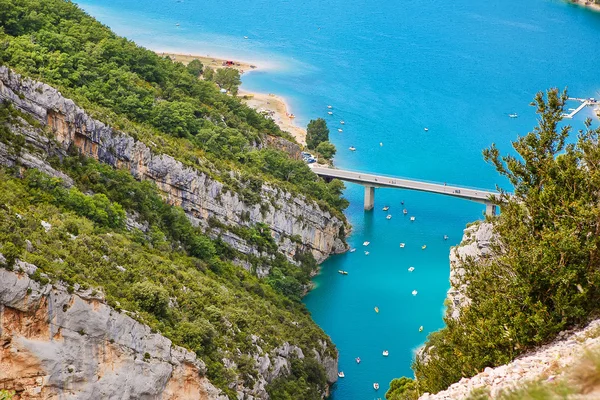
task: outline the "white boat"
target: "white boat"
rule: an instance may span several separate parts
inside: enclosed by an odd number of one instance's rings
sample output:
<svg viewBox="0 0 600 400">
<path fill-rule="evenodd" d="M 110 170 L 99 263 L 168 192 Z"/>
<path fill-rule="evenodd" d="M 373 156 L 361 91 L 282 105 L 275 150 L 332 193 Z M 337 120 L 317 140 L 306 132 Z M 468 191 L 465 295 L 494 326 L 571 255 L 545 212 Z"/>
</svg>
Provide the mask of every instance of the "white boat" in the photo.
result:
<svg viewBox="0 0 600 400">
<path fill-rule="evenodd" d="M 403 209 L 403 214 L 406 215 L 408 213 L 406 209 Z"/>
<path fill-rule="evenodd" d="M 341 372 L 338 372 L 338 377 L 340 378 L 344 378 L 345 376 L 344 372 L 343 371 L 339 371 Z"/>
<path fill-rule="evenodd" d="M 358 357 L 355 359 L 357 364 L 359 364 L 361 361 L 360 357 Z"/>
<path fill-rule="evenodd" d="M 328 109 L 332 109 L 333 107 L 330 105 L 327 106 Z"/>
<path fill-rule="evenodd" d="M 411 216 L 410 219 L 410 221 L 414 221 L 417 219 L 413 216 Z"/>
<path fill-rule="evenodd" d="M 338 274 L 339 273 L 343 275 L 347 275 L 349 273 L 346 271 L 342 270 L 338 270 Z"/>
<path fill-rule="evenodd" d="M 343 121 L 342 119 L 340 122 L 341 125 L 344 125 L 345 123 L 344 119 Z"/>
<path fill-rule="evenodd" d="M 377 383 L 373 383 L 373 388 L 376 390 L 380 389 L 379 388 L 379 384 Z"/>
<path fill-rule="evenodd" d="M 384 143 L 380 142 L 380 146 L 383 146 L 383 144 Z"/>
<path fill-rule="evenodd" d="M 392 215 L 390 214 L 386 216 L 386 219 L 390 220 L 392 217 Z"/>
<path fill-rule="evenodd" d="M 352 146 L 350 147 L 349 148 L 350 151 L 354 151 L 357 149 L 353 146 Z"/>
<path fill-rule="evenodd" d="M 425 245 L 424 245 L 422 246 L 422 250 L 424 250 L 428 247 Z"/>
<path fill-rule="evenodd" d="M 365 251 L 364 253 L 367 257 L 370 253 L 368 251 Z"/>
<path fill-rule="evenodd" d="M 352 253 L 356 251 L 356 249 L 355 248 L 351 248 L 349 251 Z"/>
<path fill-rule="evenodd" d="M 400 243 L 400 248 L 404 248 L 405 247 L 405 243 Z"/>
<path fill-rule="evenodd" d="M 385 206 L 381 209 L 384 211 L 388 211 L 389 210 L 389 206 Z"/>
<path fill-rule="evenodd" d="M 244 36 L 244 39 L 248 39 L 248 36 Z"/>
<path fill-rule="evenodd" d="M 329 111 L 328 114 L 329 115 L 333 115 L 333 112 Z"/>
<path fill-rule="evenodd" d="M 417 290 L 413 290 L 412 293 L 413 296 L 416 296 L 418 294 Z"/>
<path fill-rule="evenodd" d="M 340 128 L 338 128 L 338 132 L 342 133 L 344 131 Z"/>
<path fill-rule="evenodd" d="M 385 358 L 386 357 L 389 356 L 389 352 L 388 350 L 384 350 L 382 354 Z"/>
<path fill-rule="evenodd" d="M 422 327 L 424 326 L 420 326 L 419 328 L 419 332 L 422 332 L 424 328 Z"/>
<path fill-rule="evenodd" d="M 178 23 L 174 24 L 178 27 L 181 25 Z"/>
<path fill-rule="evenodd" d="M 364 243 L 363 241 L 363 246 L 367 246 L 371 243 L 369 241 L 365 241 Z"/>
<path fill-rule="evenodd" d="M 518 114 L 516 113 L 512 113 L 508 115 L 510 116 L 508 117 L 513 118 L 518 118 Z"/>
<path fill-rule="evenodd" d="M 425 132 L 428 132 L 429 130 L 426 126 L 424 129 Z"/>
<path fill-rule="evenodd" d="M 413 272 L 415 268 L 411 266 L 411 267 L 408 268 L 409 273 L 410 272 Z"/>
<path fill-rule="evenodd" d="M 444 240 L 448 240 L 449 237 L 446 235 L 444 235 Z"/>
<path fill-rule="evenodd" d="M 379 313 L 379 309 L 376 305 L 376 307 L 374 307 L 374 311 L 377 313 Z"/>
</svg>

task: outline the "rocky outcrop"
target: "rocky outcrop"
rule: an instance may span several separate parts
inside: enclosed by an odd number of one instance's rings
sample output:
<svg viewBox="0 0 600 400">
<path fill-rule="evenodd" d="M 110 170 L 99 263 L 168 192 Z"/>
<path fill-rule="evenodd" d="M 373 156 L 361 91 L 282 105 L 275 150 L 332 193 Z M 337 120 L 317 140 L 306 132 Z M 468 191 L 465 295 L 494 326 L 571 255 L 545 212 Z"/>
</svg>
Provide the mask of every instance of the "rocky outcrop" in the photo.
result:
<svg viewBox="0 0 600 400">
<path fill-rule="evenodd" d="M 31 279 L 27 275 L 0 269 L 0 388 L 17 391 L 17 399 L 190 399 L 228 399 L 204 377 L 205 367 L 195 354 L 173 344 L 163 336 L 151 332 L 150 328 L 107 306 L 101 297 L 90 291 L 70 294 L 58 285 L 42 285 Z M 36 268 L 28 263 L 25 269 Z"/>
<path fill-rule="evenodd" d="M 320 208 L 316 203 L 303 196 L 289 193 L 269 184 L 263 183 L 260 190 L 261 203 L 257 204 L 247 204 L 238 193 L 228 189 L 223 183 L 194 168 L 187 166 L 171 157 L 122 132 L 117 131 L 90 116 L 71 100 L 65 98 L 55 89 L 47 85 L 21 76 L 2 65 L 0 69 L 0 101 L 8 100 L 18 109 L 28 114 L 50 131 L 53 141 L 59 145 L 56 151 L 66 152 L 73 145 L 83 154 L 113 166 L 129 170 L 136 178 L 152 180 L 164 194 L 168 202 L 182 207 L 193 222 L 210 230 L 209 219 L 214 219 L 224 226 L 251 226 L 257 223 L 263 223 L 268 225 L 280 251 L 293 263 L 296 252 L 310 251 L 320 263 L 330 254 L 344 251 L 347 247 L 340 235 L 345 221 Z M 241 252 L 261 256 L 259 252 L 241 238 L 229 233 L 224 235 L 232 246 Z M 38 161 L 30 161 L 30 165 L 43 164 L 43 155 L 39 154 Z M 212 229 L 214 235 L 223 233 L 221 229 Z M 44 143 L 38 142 L 37 146 L 44 147 Z M 283 146 L 282 142 L 277 140 L 278 146 Z M 42 141 L 44 135 L 37 135 Z"/>
<path fill-rule="evenodd" d="M 446 312 L 449 317 L 456 319 L 459 317 L 461 308 L 470 305 L 470 300 L 465 295 L 467 283 L 464 279 L 465 271 L 464 266 L 465 262 L 470 261 L 481 263 L 491 256 L 491 249 L 495 236 L 492 224 L 487 222 L 480 222 L 467 227 L 464 231 L 461 243 L 457 246 L 452 248 L 450 252 L 450 288 L 447 293 L 447 303 L 448 307 Z"/>
<path fill-rule="evenodd" d="M 554 342 L 522 356 L 508 364 L 494 368 L 487 368 L 482 372 L 470 378 L 464 378 L 452 385 L 446 390 L 433 395 L 425 393 L 419 400 L 452 400 L 464 399 L 468 397 L 469 393 L 475 389 L 484 388 L 489 390 L 491 398 L 496 398 L 501 391 L 519 387 L 530 381 L 553 381 L 560 377 L 567 368 L 577 363 L 580 358 L 587 351 L 600 348 L 600 320 L 595 320 L 582 330 L 576 331 L 569 331 L 559 334 L 558 339 Z M 597 394 L 592 397 L 576 397 L 598 399 Z"/>
</svg>

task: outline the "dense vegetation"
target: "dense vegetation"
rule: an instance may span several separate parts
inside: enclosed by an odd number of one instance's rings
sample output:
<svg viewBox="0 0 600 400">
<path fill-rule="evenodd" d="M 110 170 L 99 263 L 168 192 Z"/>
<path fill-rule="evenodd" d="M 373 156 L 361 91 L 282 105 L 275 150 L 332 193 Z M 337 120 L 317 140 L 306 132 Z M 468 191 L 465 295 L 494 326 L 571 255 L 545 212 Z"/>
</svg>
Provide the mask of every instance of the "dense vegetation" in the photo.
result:
<svg viewBox="0 0 600 400">
<path fill-rule="evenodd" d="M 6 259 L 6 267 L 11 268 L 17 259 L 35 264 L 54 281 L 60 280 L 72 286 L 93 287 L 104 292 L 109 304 L 116 308 L 137 312 L 137 318 L 181 345 L 194 351 L 207 363 L 210 380 L 225 390 L 236 372 L 250 384 L 257 375 L 247 353 L 256 352 L 249 335 L 259 335 L 261 347 L 267 351 L 286 341 L 300 345 L 307 355 L 319 340 L 328 340 L 311 320 L 301 303 L 293 301 L 279 292 L 275 286 L 232 264 L 226 257 L 231 251 L 222 243 L 212 241 L 195 231 L 178 208 L 153 203 L 157 192 L 143 183 L 130 182 L 128 187 L 143 197 L 124 205 L 111 201 L 103 194 L 86 195 L 76 188 L 67 189 L 57 180 L 34 170 L 27 171 L 21 179 L 11 177 L 11 172 L 3 169 L 0 173 L 0 251 Z M 125 210 L 128 206 L 149 212 L 149 218 L 139 217 L 139 221 L 148 223 L 147 231 L 125 229 Z M 313 380 L 302 386 L 312 393 L 323 387 L 325 380 Z M 309 368 L 324 371 L 310 359 L 296 361 L 298 368 Z M 237 370 L 226 370 L 221 362 L 222 357 L 230 358 L 238 365 Z M 280 378 L 296 390 L 296 376 Z M 52 227 L 47 233 L 40 222 L 47 221 Z M 97 168 L 98 178 L 111 180 L 99 172 L 103 168 Z M 37 274 L 33 277 L 47 282 L 43 275 Z M 180 236 L 185 231 L 190 237 Z M 77 180 L 88 179 L 82 175 Z"/>
<path fill-rule="evenodd" d="M 530 133 L 512 143 L 518 156 L 501 156 L 495 145 L 484 151 L 484 158 L 495 166 L 501 175 L 507 177 L 514 188 L 514 195 L 503 194 L 502 214 L 493 222 L 499 237 L 494 249 L 494 256 L 486 263 L 466 262 L 464 280 L 469 283 L 466 294 L 473 302 L 462 310 L 459 319 L 445 318 L 446 327 L 430 335 L 426 344 L 426 361 L 418 357 L 413 366 L 417 379 L 414 383 L 420 392 L 437 392 L 466 376 L 472 376 L 488 366 L 496 366 L 510 361 L 522 352 L 553 339 L 562 330 L 583 323 L 598 313 L 600 301 L 600 165 L 600 128 L 592 129 L 589 120 L 585 131 L 580 131 L 575 143 L 569 143 L 570 126 L 560 126 L 566 94 L 550 89 L 545 99 L 541 92 L 534 101 L 539 117 L 539 125 Z M 399 394 L 394 397 L 392 392 L 389 399 L 412 398 Z"/>
<path fill-rule="evenodd" d="M 310 357 L 321 341 L 329 342 L 331 355 L 335 351 L 326 336 L 314 323 L 299 299 L 316 266 L 311 254 L 299 254 L 301 266 L 295 266 L 278 253 L 269 229 L 262 225 L 240 228 L 236 233 L 270 254 L 269 258 L 245 259 L 253 265 L 270 266 L 272 272 L 265 280 L 233 264 L 232 260 L 245 258 L 218 238 L 212 239 L 191 224 L 181 209 L 165 204 L 154 184 L 148 181 L 136 181 L 127 171 L 119 170 L 75 154 L 51 160 L 52 165 L 72 178 L 76 185 L 68 189 L 60 179 L 50 177 L 36 170 L 0 167 L 0 252 L 6 261 L 0 267 L 13 269 L 18 259 L 40 267 L 33 277 L 43 283 L 61 281 L 73 289 L 76 285 L 93 288 L 104 293 L 108 303 L 118 310 L 129 310 L 135 318 L 196 353 L 206 362 L 210 380 L 234 398 L 235 394 L 228 387 L 236 374 L 251 387 L 257 375 L 252 354 L 257 351 L 250 338 L 252 334 L 260 338 L 257 344 L 267 352 L 287 342 L 300 346 L 308 357 L 294 362 L 290 376 L 282 376 L 267 389 L 274 391 L 273 399 L 287 399 L 293 393 L 301 393 L 299 398 L 316 399 L 326 384 L 323 367 Z M 0 105 L 0 142 L 8 145 L 10 152 L 35 151 L 9 128 L 22 123 L 27 116 L 5 103 Z M 222 358 L 231 359 L 238 367 L 225 369 Z"/>
<path fill-rule="evenodd" d="M 162 150 L 222 181 L 232 168 L 261 181 L 268 180 L 296 193 L 301 193 L 314 199 L 322 206 L 340 215 L 348 202 L 340 197 L 340 183 L 328 184 L 316 176 L 300 161 L 292 160 L 283 152 L 262 147 L 264 135 L 291 137 L 276 126 L 274 122 L 244 105 L 235 97 L 219 93 L 218 87 L 212 81 L 196 79 L 202 65 L 186 67 L 138 46 L 134 43 L 118 36 L 66 0 L 0 0 L 0 62 L 24 74 L 41 80 L 58 88 L 97 118 L 146 142 L 159 142 Z M 222 68 L 216 72 L 212 71 L 210 79 L 235 92 L 240 79 L 236 70 Z"/>
</svg>

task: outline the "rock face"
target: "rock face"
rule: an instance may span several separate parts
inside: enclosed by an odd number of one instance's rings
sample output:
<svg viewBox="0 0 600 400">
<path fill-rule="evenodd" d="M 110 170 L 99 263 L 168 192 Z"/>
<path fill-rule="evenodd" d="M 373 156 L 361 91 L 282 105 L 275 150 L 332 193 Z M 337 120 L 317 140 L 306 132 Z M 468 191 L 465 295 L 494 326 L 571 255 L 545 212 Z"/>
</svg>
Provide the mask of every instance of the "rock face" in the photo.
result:
<svg viewBox="0 0 600 400">
<path fill-rule="evenodd" d="M 480 222 L 465 229 L 461 243 L 457 246 L 452 248 L 450 252 L 450 282 L 451 286 L 447 293 L 448 307 L 446 314 L 454 319 L 459 317 L 461 308 L 470 304 L 470 300 L 465 295 L 466 284 L 462 279 L 465 273 L 464 264 L 467 260 L 472 260 L 476 262 L 484 262 L 491 254 L 491 246 L 495 237 L 492 223 Z"/>
<path fill-rule="evenodd" d="M 281 253 L 294 263 L 294 255 L 298 252 L 310 251 L 319 263 L 331 254 L 346 251 L 346 245 L 340 235 L 345 221 L 320 208 L 316 203 L 300 195 L 288 193 L 268 184 L 262 184 L 260 191 L 261 203 L 252 205 L 244 202 L 237 193 L 227 189 L 224 184 L 193 168 L 185 165 L 172 157 L 153 150 L 145 144 L 122 132 L 117 131 L 88 115 L 71 100 L 65 98 L 55 89 L 47 85 L 21 76 L 2 65 L 0 69 L 0 101 L 8 100 L 18 109 L 28 114 L 41 124 L 50 128 L 52 139 L 59 145 L 53 151 L 64 152 L 73 145 L 83 154 L 115 167 L 126 169 L 138 179 L 146 179 L 154 181 L 170 204 L 181 206 L 194 223 L 209 229 L 208 218 L 213 218 L 225 226 L 251 226 L 257 223 L 263 223 L 268 225 Z M 241 238 L 226 230 L 213 229 L 213 235 L 222 234 L 225 241 L 241 252 L 261 256 L 259 252 Z M 32 132 L 28 137 L 28 142 L 36 142 L 34 146 L 49 149 L 52 144 L 40 134 L 35 138 Z M 44 170 L 50 168 L 44 161 L 41 153 L 37 158 L 28 152 L 25 157 L 34 157 L 28 164 Z M 296 154 L 298 149 L 277 139 L 270 139 L 275 146 L 286 149 L 290 154 Z M 0 149 L 0 161 L 10 164 L 15 162 Z"/>
<path fill-rule="evenodd" d="M 464 378 L 447 389 L 434 395 L 428 394 L 421 395 L 420 400 L 451 400 L 465 399 L 472 390 L 479 388 L 488 388 L 492 398 L 496 398 L 501 391 L 518 387 L 530 381 L 543 380 L 552 381 L 564 372 L 565 368 L 574 365 L 586 351 L 600 348 L 600 320 L 595 320 L 585 328 L 576 332 L 570 331 L 561 333 L 555 342 L 540 348 L 533 352 L 524 355 L 510 363 L 496 368 L 486 368 L 483 372 L 468 379 Z M 598 392 L 591 397 L 576 397 L 580 398 L 597 399 Z"/>
<path fill-rule="evenodd" d="M 0 269 L 0 387 L 16 391 L 18 399 L 191 399 L 228 399 L 204 377 L 205 367 L 195 354 L 172 344 L 170 340 L 151 332 L 150 328 L 107 306 L 101 298 L 83 292 L 69 294 L 67 290 L 37 283 L 26 275 Z"/>
</svg>

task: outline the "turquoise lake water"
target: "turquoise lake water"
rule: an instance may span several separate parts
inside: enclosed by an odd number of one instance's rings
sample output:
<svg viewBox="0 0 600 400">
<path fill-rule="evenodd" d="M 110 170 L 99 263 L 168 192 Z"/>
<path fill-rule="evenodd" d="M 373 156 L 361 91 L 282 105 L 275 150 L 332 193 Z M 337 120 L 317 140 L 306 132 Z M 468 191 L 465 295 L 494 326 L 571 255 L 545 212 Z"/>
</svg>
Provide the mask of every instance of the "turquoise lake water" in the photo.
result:
<svg viewBox="0 0 600 400">
<path fill-rule="evenodd" d="M 510 152 L 510 140 L 531 130 L 537 121 L 530 103 L 537 90 L 568 86 L 571 96 L 600 98 L 600 75 L 597 67 L 600 50 L 600 14 L 556 0 L 505 0 L 497 2 L 467 0 L 441 1 L 364 1 L 182 0 L 85 0 L 76 2 L 118 33 L 152 49 L 252 60 L 262 68 L 243 77 L 244 89 L 285 95 L 301 125 L 318 116 L 328 120 L 332 142 L 339 148 L 335 163 L 344 168 L 492 189 L 498 184 L 507 185 L 482 159 L 481 150 L 495 141 L 503 152 Z M 333 396 L 336 400 L 383 398 L 391 378 L 412 375 L 410 364 L 415 351 L 424 341 L 427 334 L 442 327 L 443 302 L 449 285 L 449 248 L 459 242 L 466 224 L 482 217 L 483 205 L 437 195 L 389 189 L 376 189 L 375 211 L 363 212 L 362 187 L 349 184 L 345 193 L 351 204 L 346 213 L 354 228 L 348 242 L 358 251 L 332 257 L 322 265 L 322 272 L 315 280 L 316 288 L 304 299 L 316 322 L 330 335 L 340 351 L 340 368 L 347 376 L 336 384 Z M 579 129 L 592 113 L 590 108 L 569 122 Z M 412 223 L 400 213 L 404 206 L 417 220 Z M 393 219 L 387 221 L 382 206 L 389 205 Z M 345 120 L 344 132 L 338 134 L 339 120 Z M 327 116 L 327 105 L 333 105 L 334 116 Z M 362 242 L 371 241 L 366 257 Z M 374 392 L 372 382 L 380 382 L 380 391 Z M 349 272 L 346 277 L 336 273 L 340 268 Z M 507 116 L 512 112 L 520 114 L 516 120 Z M 389 357 L 383 358 L 382 350 L 389 350 Z M 346 150 L 355 145 L 356 153 Z"/>
</svg>

